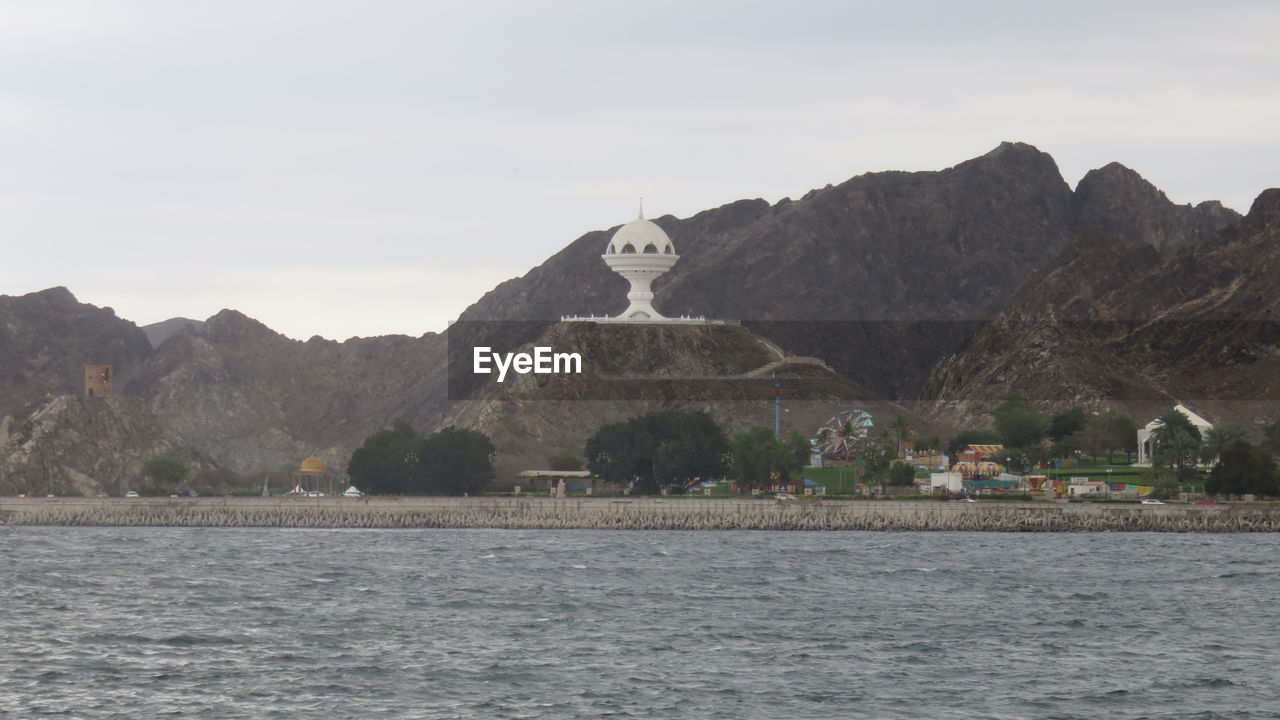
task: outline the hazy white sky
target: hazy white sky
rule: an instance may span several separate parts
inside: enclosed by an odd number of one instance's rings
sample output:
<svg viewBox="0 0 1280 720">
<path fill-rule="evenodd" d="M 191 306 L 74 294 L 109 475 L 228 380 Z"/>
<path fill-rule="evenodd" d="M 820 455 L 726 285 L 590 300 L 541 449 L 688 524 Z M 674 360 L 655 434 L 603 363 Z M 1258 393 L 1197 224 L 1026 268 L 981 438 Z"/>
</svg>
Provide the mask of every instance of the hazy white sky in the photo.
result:
<svg viewBox="0 0 1280 720">
<path fill-rule="evenodd" d="M 517 2 L 153 0 L 0 0 L 0 294 L 19 294 L 59 284 L 142 325 L 173 316 L 203 317 L 234 307 L 295 338 L 437 331 L 497 282 L 522 274 L 584 232 L 626 222 L 643 194 L 650 215 L 686 215 L 748 196 L 776 200 L 868 171 L 938 169 L 986 152 L 1003 140 L 1024 140 L 1052 154 L 1072 186 L 1089 169 L 1120 160 L 1184 203 L 1216 198 L 1243 212 L 1261 189 L 1280 184 L 1280 7 L 1273 3 L 951 2 Z"/>
</svg>

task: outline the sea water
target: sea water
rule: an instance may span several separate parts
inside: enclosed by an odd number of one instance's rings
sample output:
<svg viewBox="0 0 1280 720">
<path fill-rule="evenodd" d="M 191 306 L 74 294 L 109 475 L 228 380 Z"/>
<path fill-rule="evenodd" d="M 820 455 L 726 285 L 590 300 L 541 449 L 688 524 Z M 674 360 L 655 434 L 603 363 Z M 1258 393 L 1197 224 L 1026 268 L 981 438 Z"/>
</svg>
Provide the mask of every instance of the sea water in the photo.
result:
<svg viewBox="0 0 1280 720">
<path fill-rule="evenodd" d="M 40 528 L 0 527 L 0 717 L 153 718 L 737 718 L 1280 718 L 1280 538 L 1275 535 L 682 532 L 444 530 L 401 531 L 161 528 Z"/>
</svg>

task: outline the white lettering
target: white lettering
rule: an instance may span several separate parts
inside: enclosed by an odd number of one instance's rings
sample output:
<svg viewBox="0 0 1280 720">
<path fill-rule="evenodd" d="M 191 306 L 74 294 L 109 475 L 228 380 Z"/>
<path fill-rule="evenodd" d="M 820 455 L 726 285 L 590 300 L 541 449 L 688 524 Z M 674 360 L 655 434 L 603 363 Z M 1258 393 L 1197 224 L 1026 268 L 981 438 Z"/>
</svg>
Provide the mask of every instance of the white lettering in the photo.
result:
<svg viewBox="0 0 1280 720">
<path fill-rule="evenodd" d="M 494 355 L 495 363 L 499 372 L 497 382 L 502 383 L 508 370 L 511 366 L 516 353 L 508 353 L 504 355 Z"/>
<path fill-rule="evenodd" d="M 581 374 L 582 370 L 582 356 L 578 353 L 555 353 L 552 372 L 568 374 Z"/>
<path fill-rule="evenodd" d="M 497 382 L 502 383 L 510 369 L 520 374 L 527 374 L 531 372 L 535 374 L 582 374 L 582 356 L 578 353 L 556 353 L 549 347 L 537 346 L 532 353 L 494 353 L 490 347 L 474 347 L 473 352 L 473 372 L 477 374 L 492 374 L 494 367 L 497 371 Z"/>
</svg>

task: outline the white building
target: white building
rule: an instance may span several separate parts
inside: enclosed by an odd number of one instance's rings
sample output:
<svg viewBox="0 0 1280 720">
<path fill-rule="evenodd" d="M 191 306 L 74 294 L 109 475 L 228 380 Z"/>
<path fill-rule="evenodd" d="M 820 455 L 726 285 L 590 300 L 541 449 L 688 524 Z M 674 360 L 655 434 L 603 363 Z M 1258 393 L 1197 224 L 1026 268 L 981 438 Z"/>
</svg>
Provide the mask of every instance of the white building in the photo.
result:
<svg viewBox="0 0 1280 720">
<path fill-rule="evenodd" d="M 1078 482 L 1073 478 L 1071 484 L 1067 486 L 1068 493 L 1069 497 L 1107 497 L 1110 493 L 1110 487 L 1106 482 L 1098 481 L 1085 481 Z"/>
<path fill-rule="evenodd" d="M 1151 440 L 1151 436 L 1155 430 L 1163 425 L 1159 420 L 1155 419 L 1137 431 L 1137 446 L 1138 454 L 1136 466 L 1150 466 L 1155 449 Z M 1179 411 L 1187 417 L 1192 425 L 1198 429 L 1202 436 L 1215 426 L 1182 404 L 1177 404 L 1174 409 Z"/>
<path fill-rule="evenodd" d="M 931 492 L 938 492 L 939 489 L 944 488 L 949 492 L 954 493 L 959 493 L 963 491 L 963 474 L 959 472 L 935 472 L 930 474 L 930 479 L 929 483 Z"/>
<path fill-rule="evenodd" d="M 706 324 L 707 320 L 702 317 L 667 318 L 660 314 L 652 305 L 654 295 L 651 288 L 651 283 L 670 269 L 680 259 L 669 236 L 657 224 L 643 218 L 642 211 L 640 216 L 622 226 L 609 240 L 602 258 L 610 268 L 628 280 L 630 288 L 627 296 L 630 304 L 623 313 L 615 317 L 584 317 L 570 316 L 562 317 L 562 321 Z"/>
</svg>

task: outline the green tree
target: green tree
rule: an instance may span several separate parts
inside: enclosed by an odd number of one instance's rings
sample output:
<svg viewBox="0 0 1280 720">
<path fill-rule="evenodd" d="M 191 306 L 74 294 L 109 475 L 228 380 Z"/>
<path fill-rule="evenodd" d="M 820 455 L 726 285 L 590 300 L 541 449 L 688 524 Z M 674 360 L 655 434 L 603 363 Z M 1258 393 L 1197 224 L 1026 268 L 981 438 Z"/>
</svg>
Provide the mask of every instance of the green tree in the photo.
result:
<svg viewBox="0 0 1280 720">
<path fill-rule="evenodd" d="M 1166 471 L 1164 472 L 1156 473 L 1152 482 L 1153 488 L 1150 496 L 1154 499 L 1159 499 L 1164 500 L 1176 498 L 1180 490 L 1179 477 L 1177 473 L 1172 471 Z"/>
<path fill-rule="evenodd" d="M 891 466 L 888 472 L 888 485 L 902 487 L 914 485 L 915 480 L 915 472 L 913 467 L 901 461 L 895 461 Z"/>
<path fill-rule="evenodd" d="M 1205 486 L 1206 492 L 1213 494 L 1252 494 L 1266 496 L 1278 495 L 1276 461 L 1267 449 L 1253 445 L 1243 438 L 1238 438 L 1222 446 L 1218 464 L 1211 472 Z"/>
<path fill-rule="evenodd" d="M 820 449 L 825 448 L 833 437 L 833 433 L 831 428 L 825 427 L 820 429 L 816 437 Z"/>
<path fill-rule="evenodd" d="M 390 428 L 379 431 L 368 437 L 353 454 L 347 466 L 347 473 L 353 484 L 366 493 L 395 495 L 420 493 L 425 491 L 422 477 L 419 451 L 423 438 L 407 424 L 400 423 Z"/>
<path fill-rule="evenodd" d="M 916 451 L 929 450 L 938 450 L 940 446 L 940 439 L 938 435 L 920 435 L 915 438 L 914 442 Z"/>
<path fill-rule="evenodd" d="M 1273 455 L 1280 455 L 1280 420 L 1267 425 L 1264 429 L 1264 438 L 1263 447 Z"/>
<path fill-rule="evenodd" d="M 143 476 L 153 487 L 174 492 L 191 476 L 191 469 L 183 459 L 172 455 L 157 455 L 150 458 L 144 465 L 142 469 Z"/>
<path fill-rule="evenodd" d="M 1022 398 L 1011 397 L 1003 401 L 993 412 L 995 417 L 994 426 L 1005 446 L 1018 447 L 1026 447 L 1039 442 L 1044 435 L 1046 429 L 1044 421 L 1037 410 Z"/>
<path fill-rule="evenodd" d="M 793 448 L 775 438 L 772 429 L 760 425 L 734 434 L 729 438 L 731 461 L 730 473 L 733 477 L 745 486 L 769 486 L 776 472 L 781 479 L 788 479 L 802 467 Z"/>
<path fill-rule="evenodd" d="M 582 459 L 577 454 L 567 451 L 563 451 L 552 455 L 548 460 L 549 469 L 557 471 L 579 471 L 583 469 L 584 464 Z"/>
<path fill-rule="evenodd" d="M 1107 454 L 1107 462 L 1111 465 L 1112 451 L 1121 451 L 1126 453 L 1127 460 L 1131 462 L 1133 453 L 1136 452 L 1136 442 L 1137 424 L 1132 417 L 1114 412 L 1109 412 L 1091 418 L 1087 425 L 1087 433 L 1091 439 L 1090 443 L 1096 443 L 1096 448 L 1105 450 Z"/>
<path fill-rule="evenodd" d="M 723 475 L 726 456 L 729 452 L 728 441 L 719 425 L 705 412 L 664 410 L 603 426 L 587 441 L 584 452 L 588 469 L 604 479 L 615 482 L 630 482 L 639 492 L 656 492 L 660 489 L 681 492 L 692 477 L 713 478 Z"/>
<path fill-rule="evenodd" d="M 885 442 L 870 443 L 863 451 L 862 455 L 866 472 L 865 479 L 869 482 L 878 482 L 882 481 L 892 462 L 898 457 L 892 445 Z"/>
<path fill-rule="evenodd" d="M 838 434 L 842 441 L 845 449 L 843 459 L 849 460 L 854 450 L 854 441 L 858 435 L 858 430 L 851 420 L 847 420 L 841 424 Z"/>
<path fill-rule="evenodd" d="M 1040 445 L 1032 445 L 1022 449 L 1024 456 L 1027 462 L 1035 464 L 1047 462 L 1051 457 L 1048 449 Z"/>
<path fill-rule="evenodd" d="M 424 480 L 420 489 L 429 494 L 454 495 L 479 493 L 495 477 L 492 465 L 495 449 L 490 439 L 484 433 L 450 426 L 428 436 L 421 441 L 418 452 L 420 477 Z"/>
<path fill-rule="evenodd" d="M 1158 447 L 1157 454 L 1161 456 L 1169 466 L 1175 469 L 1180 479 L 1195 474 L 1195 459 L 1199 455 L 1201 447 L 1201 441 L 1181 428 L 1177 428 L 1171 433 L 1164 436 Z"/>
<path fill-rule="evenodd" d="M 1063 458 L 1076 457 L 1077 451 L 1093 451 L 1095 447 L 1091 447 L 1090 437 L 1087 431 L 1077 431 L 1056 441 L 1049 449 L 1050 456 Z"/>
<path fill-rule="evenodd" d="M 1157 426 L 1152 430 L 1151 439 L 1154 445 L 1159 446 L 1168 442 L 1180 431 L 1198 443 L 1202 441 L 1201 433 L 1185 414 L 1175 408 L 1171 408 L 1162 412 L 1156 419 Z"/>
<path fill-rule="evenodd" d="M 1013 473 L 1021 473 L 1030 461 L 1022 449 L 1014 448 L 1005 448 L 994 457 L 993 460 L 1005 467 L 1006 472 Z"/>
<path fill-rule="evenodd" d="M 1049 438 L 1054 441 L 1059 441 L 1073 434 L 1083 431 L 1086 424 L 1086 417 L 1082 408 L 1074 407 L 1056 414 L 1051 419 L 1047 433 Z"/>
<path fill-rule="evenodd" d="M 1227 422 L 1212 428 L 1205 432 L 1201 449 L 1200 458 L 1204 463 L 1212 463 L 1218 458 L 1223 448 L 1235 440 L 1245 438 L 1246 430 L 1242 425 L 1232 422 Z"/>
<path fill-rule="evenodd" d="M 892 434 L 896 441 L 897 454 L 901 455 L 903 444 L 910 430 L 910 420 L 905 416 L 898 413 L 888 424 L 888 428 Z"/>
<path fill-rule="evenodd" d="M 786 443 L 793 453 L 800 468 L 806 467 L 809 463 L 813 447 L 809 439 L 801 433 L 797 431 L 793 431 L 787 438 Z"/>
</svg>

